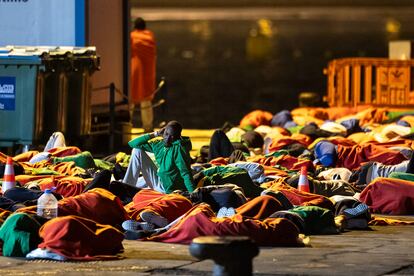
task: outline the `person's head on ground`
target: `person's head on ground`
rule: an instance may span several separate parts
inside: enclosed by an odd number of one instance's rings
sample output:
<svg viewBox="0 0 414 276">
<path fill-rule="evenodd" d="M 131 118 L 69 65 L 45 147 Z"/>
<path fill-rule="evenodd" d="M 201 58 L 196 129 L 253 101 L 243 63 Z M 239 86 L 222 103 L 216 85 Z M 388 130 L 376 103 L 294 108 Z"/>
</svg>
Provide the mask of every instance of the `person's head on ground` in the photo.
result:
<svg viewBox="0 0 414 276">
<path fill-rule="evenodd" d="M 264 139 L 261 134 L 253 130 L 252 130 L 244 133 L 241 137 L 243 141 L 249 149 L 250 148 L 262 148 L 264 143 Z"/>
<path fill-rule="evenodd" d="M 178 121 L 170 121 L 165 127 L 162 133 L 163 138 L 165 146 L 169 147 L 175 141 L 180 139 L 181 138 L 182 126 Z"/>
<path fill-rule="evenodd" d="M 134 24 L 134 28 L 138 30 L 145 30 L 146 28 L 146 21 L 141 17 L 139 17 L 135 19 Z"/>
</svg>

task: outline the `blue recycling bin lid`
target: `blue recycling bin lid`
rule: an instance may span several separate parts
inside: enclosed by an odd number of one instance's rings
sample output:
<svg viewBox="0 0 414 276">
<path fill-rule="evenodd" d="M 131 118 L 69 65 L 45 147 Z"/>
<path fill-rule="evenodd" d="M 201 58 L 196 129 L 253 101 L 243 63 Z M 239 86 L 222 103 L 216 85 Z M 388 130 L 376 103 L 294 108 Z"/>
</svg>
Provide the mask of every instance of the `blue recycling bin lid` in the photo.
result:
<svg viewBox="0 0 414 276">
<path fill-rule="evenodd" d="M 57 47 L 44 47 L 22 46 L 11 46 L 9 45 L 4 47 L 0 47 L 0 64 L 8 65 L 6 64 L 15 65 L 38 65 L 42 63 L 42 55 Z"/>
<path fill-rule="evenodd" d="M 26 47 L 25 48 L 21 47 L 18 49 L 13 47 L 15 46 L 7 46 L 5 47 L 0 47 L 0 64 L 5 65 L 32 65 L 41 64 L 41 59 L 40 54 L 41 56 L 42 52 L 32 52 L 34 51 L 29 52 L 25 49 L 30 49 Z"/>
<path fill-rule="evenodd" d="M 4 55 L 0 54 L 0 64 L 3 65 L 39 65 L 43 62 L 42 61 L 41 57 L 37 55 L 30 56 L 12 55 L 8 55 L 10 54 Z"/>
</svg>

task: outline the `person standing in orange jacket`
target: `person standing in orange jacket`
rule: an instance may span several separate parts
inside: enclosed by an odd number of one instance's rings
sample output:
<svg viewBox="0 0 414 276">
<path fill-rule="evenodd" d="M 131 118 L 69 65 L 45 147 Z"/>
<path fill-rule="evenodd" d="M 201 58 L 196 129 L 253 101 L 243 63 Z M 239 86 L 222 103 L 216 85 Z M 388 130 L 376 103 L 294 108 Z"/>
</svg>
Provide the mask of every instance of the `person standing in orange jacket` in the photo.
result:
<svg viewBox="0 0 414 276">
<path fill-rule="evenodd" d="M 154 96 L 156 72 L 156 47 L 154 34 L 146 28 L 146 21 L 140 17 L 134 21 L 134 30 L 130 33 L 131 53 L 131 82 L 130 101 L 134 107 L 139 104 L 140 105 L 142 126 L 145 132 L 151 132 L 153 129 L 153 110 L 151 102 Z"/>
</svg>

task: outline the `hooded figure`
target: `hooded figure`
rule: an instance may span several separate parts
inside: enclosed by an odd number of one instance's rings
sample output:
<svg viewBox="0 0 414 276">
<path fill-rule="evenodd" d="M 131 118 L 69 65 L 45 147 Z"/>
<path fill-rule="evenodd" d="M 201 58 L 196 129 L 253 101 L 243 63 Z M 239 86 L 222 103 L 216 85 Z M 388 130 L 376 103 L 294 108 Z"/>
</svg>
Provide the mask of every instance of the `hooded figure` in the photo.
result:
<svg viewBox="0 0 414 276">
<path fill-rule="evenodd" d="M 179 190 L 192 192 L 195 188 L 190 165 L 191 159 L 189 152 L 191 149 L 191 142 L 189 137 L 181 137 L 182 126 L 176 121 L 170 121 L 164 128 L 159 131 L 142 135 L 130 141 L 129 144 L 133 149 L 131 156 L 131 160 L 128 166 L 123 182 L 141 188 L 151 188 L 160 192 L 166 193 L 170 193 L 176 190 Z M 156 163 L 150 158 L 146 152 L 150 152 L 154 154 Z M 152 139 L 162 136 L 162 139 Z M 139 176 L 142 172 L 142 177 Z"/>
<path fill-rule="evenodd" d="M 154 35 L 151 31 L 146 29 L 146 24 L 143 18 L 136 18 L 134 26 L 134 30 L 130 33 L 131 53 L 131 61 L 130 65 L 131 73 L 131 85 L 130 100 L 134 106 L 140 103 L 141 113 L 141 118 L 144 130 L 149 133 L 153 128 L 153 113 L 151 100 L 152 100 L 154 96 L 156 77 L 156 47 Z"/>
</svg>

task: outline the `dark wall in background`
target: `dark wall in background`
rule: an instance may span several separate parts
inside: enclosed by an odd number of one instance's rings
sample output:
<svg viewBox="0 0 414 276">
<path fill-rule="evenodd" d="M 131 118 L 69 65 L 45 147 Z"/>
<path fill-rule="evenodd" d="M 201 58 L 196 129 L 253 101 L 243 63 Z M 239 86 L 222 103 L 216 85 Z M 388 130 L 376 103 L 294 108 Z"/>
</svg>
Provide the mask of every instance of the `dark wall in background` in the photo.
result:
<svg viewBox="0 0 414 276">
<path fill-rule="evenodd" d="M 210 7 L 215 6 L 219 7 L 228 6 L 234 7 L 235 6 L 393 6 L 391 7 L 400 6 L 413 6 L 414 4 L 412 0 L 129 0 L 133 5 L 143 7 L 190 7 L 188 6 L 197 7 Z"/>
<path fill-rule="evenodd" d="M 412 40 L 414 36 L 414 9 L 387 8 L 363 9 L 357 8 L 310 9 L 302 8 L 268 10 L 263 17 L 260 9 L 255 17 L 255 9 L 251 10 L 251 16 L 236 16 L 231 9 L 222 9 L 222 16 L 209 16 L 209 9 L 188 10 L 148 9 L 133 8 L 131 17 L 142 16 L 148 19 L 148 26 L 156 35 L 158 50 L 157 77 L 166 76 L 169 92 L 167 99 L 168 111 L 166 119 L 160 109 L 156 109 L 156 121 L 175 119 L 181 121 L 186 128 L 218 128 L 226 121 L 237 124 L 245 114 L 255 109 L 262 109 L 275 113 L 283 109 L 297 108 L 299 92 L 312 91 L 324 96 L 326 89 L 326 78 L 323 74 L 323 70 L 329 61 L 335 58 L 356 56 L 381 57 L 388 57 L 388 41 L 396 39 Z M 264 18 L 265 26 L 271 26 L 270 33 L 261 34 L 257 21 Z"/>
</svg>

